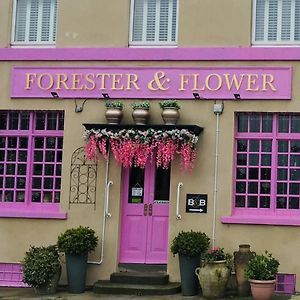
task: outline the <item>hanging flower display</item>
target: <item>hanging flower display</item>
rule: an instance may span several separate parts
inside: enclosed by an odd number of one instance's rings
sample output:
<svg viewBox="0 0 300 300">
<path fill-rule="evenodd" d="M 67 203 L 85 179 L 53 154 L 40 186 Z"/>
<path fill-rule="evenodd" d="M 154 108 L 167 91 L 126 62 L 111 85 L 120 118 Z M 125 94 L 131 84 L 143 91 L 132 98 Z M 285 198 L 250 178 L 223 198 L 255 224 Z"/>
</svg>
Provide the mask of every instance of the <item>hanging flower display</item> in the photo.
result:
<svg viewBox="0 0 300 300">
<path fill-rule="evenodd" d="M 145 130 L 131 129 L 111 130 L 105 129 L 91 129 L 85 131 L 84 136 L 86 143 L 86 154 L 87 158 L 94 161 L 98 159 L 98 152 L 106 159 L 108 159 L 107 148 L 109 146 L 115 159 L 124 167 L 132 167 L 132 166 L 144 168 L 148 159 L 156 158 L 156 165 L 165 169 L 169 168 L 171 162 L 178 153 L 181 158 L 181 167 L 185 170 L 191 170 L 194 166 L 196 155 L 196 147 L 198 140 L 198 136 L 186 129 L 159 130 L 155 130 L 151 128 Z"/>
</svg>

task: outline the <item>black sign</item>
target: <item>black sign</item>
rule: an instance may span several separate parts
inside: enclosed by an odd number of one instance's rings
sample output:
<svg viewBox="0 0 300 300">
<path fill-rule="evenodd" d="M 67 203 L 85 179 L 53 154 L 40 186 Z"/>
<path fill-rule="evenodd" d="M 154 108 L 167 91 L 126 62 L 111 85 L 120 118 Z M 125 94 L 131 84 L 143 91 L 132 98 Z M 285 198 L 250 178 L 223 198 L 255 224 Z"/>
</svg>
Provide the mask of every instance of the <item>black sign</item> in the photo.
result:
<svg viewBox="0 0 300 300">
<path fill-rule="evenodd" d="M 207 213 L 207 198 L 208 198 L 207 194 L 187 194 L 186 197 L 186 212 L 191 213 Z"/>
</svg>

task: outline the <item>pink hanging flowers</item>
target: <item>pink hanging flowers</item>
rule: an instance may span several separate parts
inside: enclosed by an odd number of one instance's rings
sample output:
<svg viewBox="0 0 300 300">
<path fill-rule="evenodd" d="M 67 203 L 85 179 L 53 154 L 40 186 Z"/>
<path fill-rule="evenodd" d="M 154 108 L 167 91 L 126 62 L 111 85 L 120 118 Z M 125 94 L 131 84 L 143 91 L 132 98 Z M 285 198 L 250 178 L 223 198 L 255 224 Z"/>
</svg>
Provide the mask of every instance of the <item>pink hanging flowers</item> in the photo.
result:
<svg viewBox="0 0 300 300">
<path fill-rule="evenodd" d="M 165 169 L 169 168 L 170 164 L 178 153 L 181 157 L 181 167 L 185 170 L 191 170 L 194 166 L 196 158 L 196 145 L 198 141 L 198 137 L 193 133 L 185 129 L 157 130 L 150 128 L 146 130 L 126 129 L 115 131 L 104 129 L 94 130 L 96 129 L 86 130 L 85 134 L 85 138 L 87 142 L 86 147 L 86 157 L 94 161 L 98 159 L 98 153 L 99 151 L 106 160 L 108 159 L 108 148 L 109 146 L 115 159 L 124 167 L 130 167 L 134 166 L 144 168 L 148 160 L 156 157 L 156 166 L 161 167 Z"/>
</svg>

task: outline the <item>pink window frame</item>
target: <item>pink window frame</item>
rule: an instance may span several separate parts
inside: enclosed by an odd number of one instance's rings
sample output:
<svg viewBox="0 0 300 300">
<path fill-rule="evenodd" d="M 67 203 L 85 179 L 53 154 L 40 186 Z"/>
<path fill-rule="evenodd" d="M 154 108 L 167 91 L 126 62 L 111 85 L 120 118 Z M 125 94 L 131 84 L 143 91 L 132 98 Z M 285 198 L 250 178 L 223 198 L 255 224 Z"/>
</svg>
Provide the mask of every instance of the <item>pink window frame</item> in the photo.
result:
<svg viewBox="0 0 300 300">
<path fill-rule="evenodd" d="M 64 113 L 60 111 L 26 111 L 29 114 L 29 125 L 28 129 L 20 129 L 21 120 L 20 113 L 25 111 L 15 111 L 4 110 L 0 112 L 6 115 L 6 129 L 0 129 L 0 137 L 4 138 L 6 144 L 0 148 L 5 154 L 3 165 L 3 174 L 1 174 L 3 181 L 0 191 L 2 191 L 0 198 L 0 217 L 13 217 L 36 218 L 46 218 L 65 219 L 67 213 L 59 212 L 60 202 L 54 202 L 54 196 L 57 192 L 60 198 L 61 188 L 56 186 L 56 180 L 61 183 L 61 174 L 56 173 L 57 166 L 60 165 L 61 170 L 62 161 L 58 161 L 58 153 L 62 154 L 63 147 L 58 145 L 58 139 L 63 137 L 63 128 L 59 129 L 60 116 L 64 116 Z M 46 120 L 43 131 L 35 128 L 37 113 L 42 113 L 48 116 L 51 113 L 56 115 L 56 130 L 47 130 Z M 11 162 L 15 169 L 14 174 L 6 174 L 6 168 L 9 163 L 7 155 L 9 151 L 14 151 L 13 147 L 8 147 L 8 141 L 10 137 L 16 138 L 17 144 L 15 153 L 16 157 Z M 41 161 L 34 160 L 34 151 L 37 149 L 34 144 L 35 138 L 44 138 L 43 146 L 37 150 L 43 151 L 43 157 Z M 18 129 L 9 129 L 9 113 L 18 113 Z M 32 187 L 32 179 L 41 177 L 41 187 L 36 189 Z M 34 166 L 37 162 L 42 168 L 42 174 L 37 176 L 33 174 Z M 17 177 L 25 177 L 25 187 L 21 188 L 17 187 Z M 55 144 L 54 148 L 48 148 L 46 145 L 47 138 L 55 138 Z M 8 191 L 13 191 L 13 202 L 5 202 L 5 196 Z M 35 191 L 41 194 L 40 202 L 32 202 L 32 195 Z M 53 167 L 53 175 L 45 175 L 45 169 L 47 163 Z M 20 161 L 18 156 L 21 151 L 27 151 L 27 161 Z M 26 164 L 26 175 L 17 173 L 18 167 L 23 164 Z M 52 189 L 44 188 L 45 178 L 52 180 Z M 47 194 L 52 194 L 52 198 L 48 203 L 42 201 L 42 195 Z M 22 137 L 27 138 L 27 148 L 20 147 L 19 142 Z M 17 203 L 17 192 L 24 192 L 24 201 Z M 46 151 L 50 152 L 55 156 L 54 160 L 47 161 L 46 156 Z M 6 180 L 13 177 L 13 187 L 6 188 Z"/>
<path fill-rule="evenodd" d="M 291 181 L 288 177 L 284 180 L 277 180 L 277 172 L 280 167 L 287 170 L 288 176 L 290 169 L 294 168 L 300 171 L 300 166 L 290 166 L 290 156 L 296 153 L 291 152 L 289 146 L 291 141 L 300 141 L 300 133 L 291 133 L 291 117 L 295 115 L 299 116 L 299 114 L 287 113 L 268 113 L 268 115 L 272 115 L 272 132 L 262 132 L 261 127 L 259 132 L 249 132 L 249 126 L 248 128 L 248 132 L 238 132 L 237 124 L 239 114 L 236 114 L 235 123 L 234 161 L 233 178 L 233 188 L 232 211 L 232 216 L 222 216 L 221 219 L 222 223 L 253 224 L 286 225 L 300 226 L 300 200 L 298 194 L 299 208 L 295 209 L 288 208 L 289 204 L 288 200 L 289 196 L 296 198 L 296 195 L 286 193 L 284 196 L 286 196 L 287 200 L 286 208 L 276 208 L 277 190 L 277 183 L 280 182 L 286 183 L 288 189 L 289 183 L 295 183 L 300 184 L 300 180 Z M 237 166 L 237 141 L 241 139 L 250 140 L 259 140 L 260 144 L 262 140 L 272 140 L 271 157 L 270 193 L 270 208 L 259 208 L 259 200 L 260 192 L 257 193 L 258 199 L 257 208 L 247 207 L 247 197 L 250 193 L 245 192 L 246 199 L 245 202 L 245 207 L 235 207 L 235 196 L 240 193 L 236 191 L 237 173 L 238 164 Z M 289 158 L 286 166 L 278 166 L 277 158 L 279 153 L 282 154 L 278 150 L 278 142 L 283 140 L 288 141 L 288 151 L 283 153 Z M 278 128 L 279 115 L 285 115 L 289 117 L 288 133 L 279 133 Z M 251 167 L 248 158 L 246 165 L 241 166 L 246 168 L 248 175 L 248 168 Z M 260 147 L 257 153 L 259 156 L 259 160 L 261 159 L 262 149 Z M 248 117 L 248 127 L 251 113 L 242 113 Z M 248 185 L 249 179 L 246 175 L 246 179 L 240 180 L 246 182 L 246 188 Z M 244 153 L 249 157 L 249 142 L 247 149 Z M 258 180 L 251 180 L 254 182 L 260 183 L 261 179 L 258 175 Z M 264 113 L 254 113 L 261 117 Z M 261 169 L 262 166 L 259 162 L 257 168 Z"/>
</svg>

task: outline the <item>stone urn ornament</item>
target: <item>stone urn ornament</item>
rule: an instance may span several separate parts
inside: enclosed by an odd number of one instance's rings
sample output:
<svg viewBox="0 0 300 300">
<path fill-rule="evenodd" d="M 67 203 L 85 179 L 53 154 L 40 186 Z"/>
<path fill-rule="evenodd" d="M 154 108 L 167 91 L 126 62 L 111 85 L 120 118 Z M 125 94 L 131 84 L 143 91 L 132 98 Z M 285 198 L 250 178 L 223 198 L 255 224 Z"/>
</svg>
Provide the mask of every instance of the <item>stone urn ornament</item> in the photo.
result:
<svg viewBox="0 0 300 300">
<path fill-rule="evenodd" d="M 150 105 L 149 101 L 143 101 L 145 102 L 138 103 L 134 103 L 131 105 L 133 109 L 132 113 L 132 117 L 136 125 L 146 125 L 148 122 L 150 115 L 149 108 L 150 110 Z"/>
<path fill-rule="evenodd" d="M 162 111 L 161 115 L 165 125 L 176 125 L 180 117 L 180 115 L 179 111 L 180 107 L 176 100 L 165 100 L 160 102 L 159 103 L 160 107 L 162 110 Z"/>
<path fill-rule="evenodd" d="M 255 257 L 256 253 L 251 251 L 250 250 L 250 245 L 248 244 L 242 244 L 240 245 L 239 246 L 239 251 L 235 251 L 234 254 L 234 264 L 238 289 L 238 295 L 243 297 L 246 296 L 250 296 L 250 284 L 248 280 L 245 276 L 245 269 L 248 263 L 251 259 Z"/>
<path fill-rule="evenodd" d="M 225 294 L 226 287 L 229 280 L 231 269 L 232 255 L 225 253 L 223 248 L 215 248 L 210 250 L 202 257 L 200 267 L 195 269 L 195 273 L 198 277 L 200 285 L 202 290 L 202 294 L 204 298 L 212 299 L 216 299 L 223 298 Z"/>
<path fill-rule="evenodd" d="M 108 124 L 113 124 L 117 125 L 121 123 L 123 116 L 123 103 L 119 101 L 113 101 L 109 100 L 105 102 L 105 106 L 106 108 L 105 116 Z"/>
</svg>

